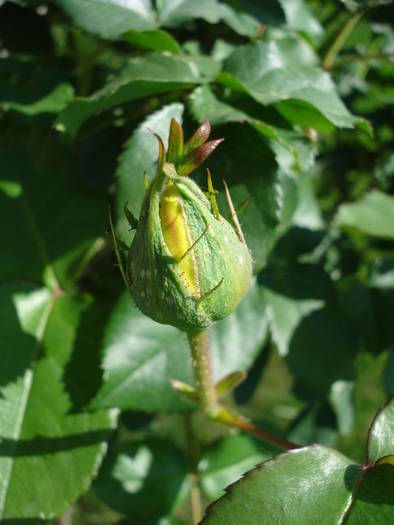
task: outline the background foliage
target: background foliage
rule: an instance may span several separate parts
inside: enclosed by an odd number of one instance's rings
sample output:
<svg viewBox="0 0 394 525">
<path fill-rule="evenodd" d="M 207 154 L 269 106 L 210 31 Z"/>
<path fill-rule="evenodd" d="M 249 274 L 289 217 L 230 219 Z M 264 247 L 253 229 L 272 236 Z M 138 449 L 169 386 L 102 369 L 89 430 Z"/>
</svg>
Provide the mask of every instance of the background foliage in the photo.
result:
<svg viewBox="0 0 394 525">
<path fill-rule="evenodd" d="M 267 467 L 251 471 L 230 493 L 210 508 L 206 524 L 253 522 L 259 510 L 252 506 L 263 492 L 262 517 L 271 508 L 270 523 L 275 522 L 278 504 L 294 505 L 291 524 L 311 523 L 317 512 L 322 523 L 337 523 L 361 473 L 369 425 L 378 408 L 394 393 L 394 199 L 393 56 L 392 6 L 388 1 L 256 0 L 56 0 L 50 1 L 0 1 L 0 222 L 1 226 L 0 289 L 2 359 L 0 374 L 0 516 L 5 523 L 101 524 L 186 525 L 197 519 L 199 498 L 204 506 L 218 499 L 229 484 L 279 450 L 206 421 L 171 388 L 171 379 L 193 382 L 185 337 L 173 328 L 155 323 L 135 309 L 124 291 L 107 232 L 107 202 L 116 208 L 118 235 L 129 244 L 132 237 L 121 214 L 125 201 L 137 216 L 144 192 L 142 175 L 154 176 L 158 145 L 149 130 L 159 133 L 166 143 L 171 117 L 182 122 L 187 135 L 203 120 L 210 119 L 214 136 L 226 139 L 208 161 L 217 190 L 226 179 L 236 205 L 250 201 L 240 217 L 254 261 L 255 276 L 252 287 L 236 312 L 210 332 L 215 378 L 237 370 L 248 370 L 248 377 L 226 400 L 272 433 L 309 446 L 296 455 L 280 455 L 267 482 Z M 393 523 L 393 466 L 386 464 L 365 473 L 348 523 Z M 367 465 L 394 454 L 391 431 L 394 421 L 390 404 L 369 432 Z M 296 478 L 309 486 L 311 501 L 299 515 Z M 315 509 L 315 488 L 326 475 L 328 500 Z M 242 506 L 250 495 L 253 514 L 249 517 Z M 228 213 L 222 191 L 218 199 L 222 215 Z M 204 172 L 193 175 L 206 187 Z M 271 497 L 264 484 L 277 487 Z M 318 469 L 331 464 L 331 475 Z M 282 501 L 277 494 L 294 494 Z M 312 464 L 316 480 L 307 472 Z"/>
</svg>

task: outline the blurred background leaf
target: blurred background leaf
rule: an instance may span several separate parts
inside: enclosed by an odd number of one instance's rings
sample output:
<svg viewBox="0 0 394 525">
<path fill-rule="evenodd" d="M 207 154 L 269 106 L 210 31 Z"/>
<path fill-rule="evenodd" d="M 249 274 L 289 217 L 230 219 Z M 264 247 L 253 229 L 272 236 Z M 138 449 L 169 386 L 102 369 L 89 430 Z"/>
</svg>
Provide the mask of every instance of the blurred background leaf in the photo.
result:
<svg viewBox="0 0 394 525">
<path fill-rule="evenodd" d="M 4 520 L 38 524 L 43 516 L 75 525 L 187 525 L 199 520 L 205 507 L 255 464 L 273 456 L 277 450 L 207 421 L 170 387 L 173 378 L 192 383 L 192 372 L 185 339 L 174 329 L 154 323 L 137 311 L 124 291 L 107 232 L 107 203 L 111 203 L 118 236 L 129 245 L 132 238 L 121 211 L 125 202 L 137 217 L 144 194 L 143 172 L 150 181 L 156 170 L 158 147 L 150 129 L 160 134 L 166 147 L 171 117 L 182 122 L 186 139 L 205 118 L 212 123 L 211 137 L 226 139 L 208 160 L 222 215 L 230 216 L 221 181 L 227 182 L 254 261 L 255 282 L 237 311 L 210 331 L 215 380 L 237 370 L 248 370 L 247 379 L 222 401 L 257 422 L 264 429 L 303 445 L 315 443 L 338 450 L 315 447 L 304 449 L 308 463 L 322 456 L 341 466 L 333 478 L 324 477 L 329 495 L 334 483 L 347 496 L 365 457 L 365 440 L 375 412 L 394 392 L 393 258 L 394 130 L 394 38 L 389 1 L 281 0 L 266 2 L 251 0 L 52 0 L 0 1 L 0 298 L 3 365 L 0 369 L 0 507 Z M 391 464 L 367 472 L 348 518 L 349 524 L 372 519 L 391 522 Z M 252 479 L 266 476 L 262 466 L 234 486 L 234 496 Z M 191 175 L 206 191 L 206 171 L 198 170 Z M 305 474 L 297 459 L 294 472 Z M 110 407 L 120 407 L 118 421 Z M 236 515 L 230 507 L 226 523 Z M 88 487 L 98 472 L 93 492 Z M 99 469 L 107 445 L 108 457 Z M 281 487 L 289 477 L 278 476 Z M 325 504 L 325 517 L 334 519 Z M 296 525 L 307 522 L 303 514 Z"/>
</svg>

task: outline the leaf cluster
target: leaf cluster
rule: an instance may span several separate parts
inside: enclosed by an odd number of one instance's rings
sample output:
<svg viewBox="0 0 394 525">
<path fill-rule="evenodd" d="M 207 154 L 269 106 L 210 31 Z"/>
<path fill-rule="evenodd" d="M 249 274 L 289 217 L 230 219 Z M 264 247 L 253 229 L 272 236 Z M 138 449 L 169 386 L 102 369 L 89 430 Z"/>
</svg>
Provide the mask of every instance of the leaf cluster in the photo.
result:
<svg viewBox="0 0 394 525">
<path fill-rule="evenodd" d="M 392 8 L 387 1 L 283 0 L 128 0 L 7 0 L 0 3 L 0 322 L 2 361 L 0 367 L 0 518 L 5 523 L 48 523 L 148 525 L 275 523 L 302 525 L 309 523 L 393 524 L 393 403 L 387 402 L 394 393 L 394 184 L 393 69 L 394 35 L 388 19 Z M 167 146 L 171 119 L 181 122 L 187 136 L 206 119 L 212 124 L 212 137 L 226 138 L 208 161 L 221 215 L 229 214 L 222 180 L 227 181 L 235 207 L 249 203 L 239 216 L 254 263 L 253 285 L 237 310 L 209 332 L 215 381 L 235 371 L 247 371 L 247 378 L 223 403 L 238 408 L 268 431 L 303 447 L 289 453 L 207 421 L 171 387 L 173 380 L 194 383 L 186 337 L 172 327 L 155 323 L 135 308 L 122 284 L 106 222 L 108 202 L 114 210 L 117 237 L 129 246 L 133 238 L 123 212 L 125 203 L 138 218 L 144 194 L 144 171 L 149 182 L 155 174 L 158 153 L 154 130 Z M 206 192 L 206 174 L 198 169 L 192 175 Z"/>
</svg>

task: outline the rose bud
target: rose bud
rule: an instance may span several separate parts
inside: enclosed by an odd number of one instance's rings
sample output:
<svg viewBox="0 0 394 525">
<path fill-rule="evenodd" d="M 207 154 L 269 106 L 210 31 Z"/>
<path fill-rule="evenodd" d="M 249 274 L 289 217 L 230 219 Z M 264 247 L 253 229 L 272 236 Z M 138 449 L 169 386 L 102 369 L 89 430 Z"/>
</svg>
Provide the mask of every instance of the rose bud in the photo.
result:
<svg viewBox="0 0 394 525">
<path fill-rule="evenodd" d="M 207 122 L 193 136 L 196 147 L 190 146 L 190 141 L 184 145 L 182 128 L 173 120 L 171 127 L 167 160 L 162 142 L 159 136 L 159 154 L 158 171 L 147 190 L 136 229 L 136 233 L 130 248 L 126 272 L 132 298 L 139 309 L 157 322 L 169 324 L 187 332 L 203 330 L 232 313 L 248 289 L 252 272 L 252 260 L 230 200 L 230 207 L 235 218 L 236 229 L 220 215 L 216 203 L 210 175 L 208 171 L 208 197 L 203 193 L 195 182 L 186 175 L 201 163 L 221 141 L 206 142 L 210 128 Z"/>
</svg>

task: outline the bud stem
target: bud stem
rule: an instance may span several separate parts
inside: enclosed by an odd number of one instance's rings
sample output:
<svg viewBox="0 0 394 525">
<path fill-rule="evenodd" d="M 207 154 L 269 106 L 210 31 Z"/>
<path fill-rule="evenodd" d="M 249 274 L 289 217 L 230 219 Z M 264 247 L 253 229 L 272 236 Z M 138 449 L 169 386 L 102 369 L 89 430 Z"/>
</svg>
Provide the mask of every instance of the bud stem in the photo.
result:
<svg viewBox="0 0 394 525">
<path fill-rule="evenodd" d="M 187 333 L 192 356 L 193 367 L 195 382 L 195 388 L 199 404 L 206 414 L 214 418 L 218 410 L 217 396 L 212 376 L 212 370 L 209 349 L 209 344 L 208 335 L 205 330 L 204 332 L 191 332 Z"/>
<path fill-rule="evenodd" d="M 195 382 L 195 391 L 197 395 L 197 400 L 200 407 L 211 419 L 222 424 L 240 429 L 261 439 L 282 448 L 288 450 L 299 448 L 300 445 L 290 442 L 282 438 L 273 435 L 256 426 L 245 418 L 234 411 L 226 408 L 219 404 L 217 391 L 213 382 L 211 361 L 210 357 L 208 333 L 204 331 L 202 332 L 191 332 L 187 333 L 192 356 L 193 367 Z"/>
</svg>

